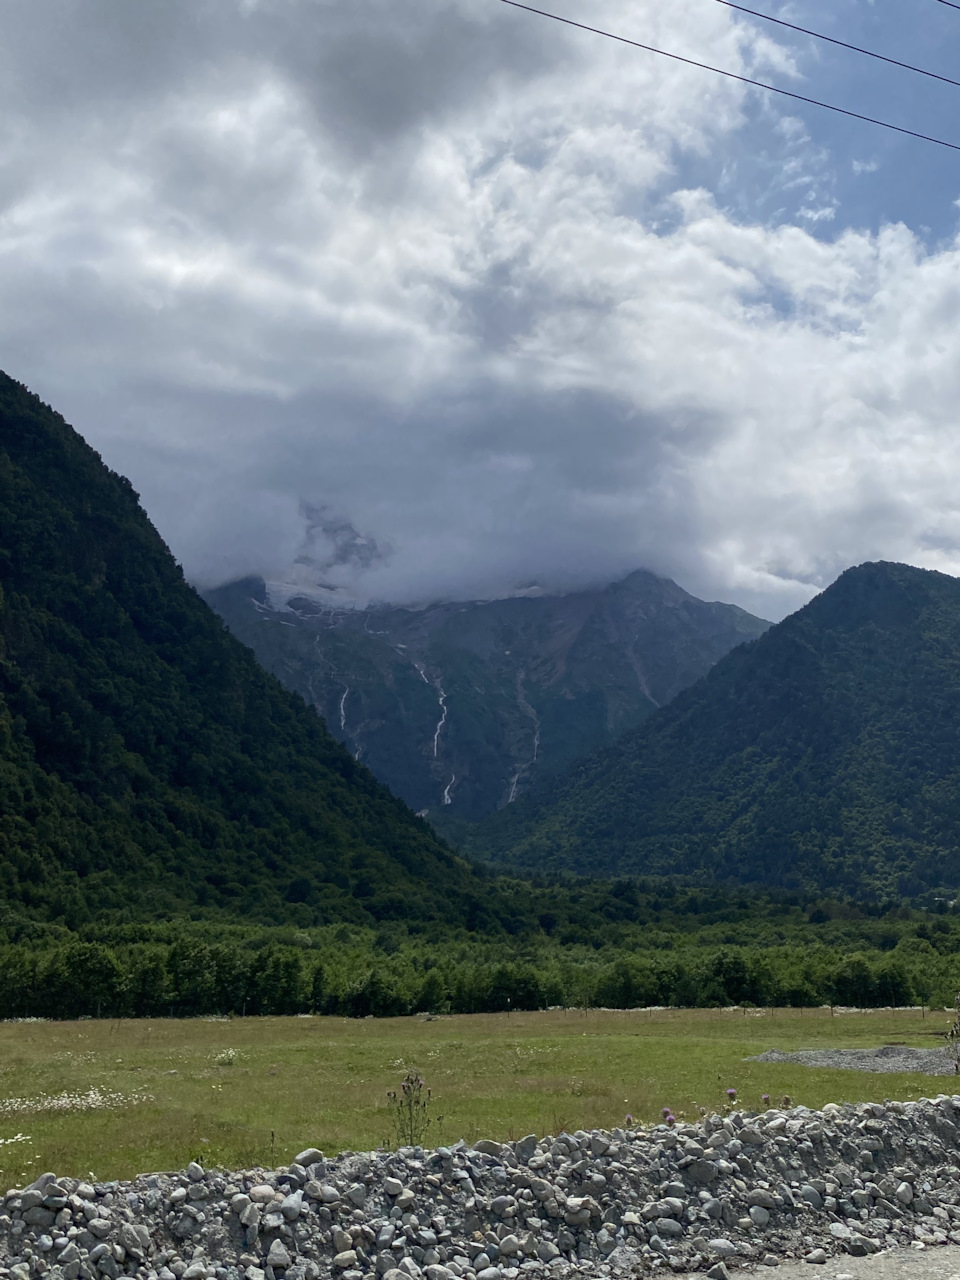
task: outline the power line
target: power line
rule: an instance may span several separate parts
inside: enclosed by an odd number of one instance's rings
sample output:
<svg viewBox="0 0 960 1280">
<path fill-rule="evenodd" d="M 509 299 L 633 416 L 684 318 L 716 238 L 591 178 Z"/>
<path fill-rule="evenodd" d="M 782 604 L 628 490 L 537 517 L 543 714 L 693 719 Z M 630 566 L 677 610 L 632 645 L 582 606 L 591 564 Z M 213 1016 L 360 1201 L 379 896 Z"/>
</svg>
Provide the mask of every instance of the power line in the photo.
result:
<svg viewBox="0 0 960 1280">
<path fill-rule="evenodd" d="M 955 9 L 960 10 L 960 4 L 954 3 L 953 4 L 953 0 L 939 0 L 939 2 Z"/>
<path fill-rule="evenodd" d="M 956 80 L 849 43 L 754 10 L 728 0 L 715 0 L 724 6 L 837 46 L 886 63 L 960 88 L 960 81 Z M 951 6 L 960 10 L 960 4 L 951 4 Z M 948 0 L 941 0 L 946 4 Z"/>
<path fill-rule="evenodd" d="M 688 65 L 709 71 L 733 80 L 864 122 L 959 152 L 960 145 L 806 96 L 664 50 L 522 3 L 518 0 L 500 0 L 505 4 L 561 23 L 588 32 Z"/>
</svg>

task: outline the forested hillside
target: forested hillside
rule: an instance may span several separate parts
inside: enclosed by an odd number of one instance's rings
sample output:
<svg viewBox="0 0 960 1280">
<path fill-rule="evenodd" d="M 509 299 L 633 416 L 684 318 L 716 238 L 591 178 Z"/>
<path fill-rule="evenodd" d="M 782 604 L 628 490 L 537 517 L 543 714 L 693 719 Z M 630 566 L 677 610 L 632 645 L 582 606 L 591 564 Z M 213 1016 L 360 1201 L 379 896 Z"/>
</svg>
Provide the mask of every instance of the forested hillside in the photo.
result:
<svg viewBox="0 0 960 1280">
<path fill-rule="evenodd" d="M 909 895 L 938 890 L 952 899 L 960 882 L 960 581 L 942 574 L 885 562 L 850 569 L 805 608 L 721 660 L 707 676 L 654 715 L 642 728 L 486 823 L 474 846 L 488 856 L 525 867 L 571 868 L 589 874 L 636 873 L 689 876 L 702 883 L 762 884 L 864 895 Z"/>
<path fill-rule="evenodd" d="M 265 672 L 186 582 L 125 479 L 112 473 L 62 418 L 5 375 L 0 375 L 0 908 L 74 926 L 99 915 L 134 919 L 180 912 L 224 912 L 264 922 L 476 917 L 480 903 L 478 886 L 466 867 L 326 731 L 317 714 Z"/>
<path fill-rule="evenodd" d="M 383 606 L 350 610 L 300 595 L 268 595 L 264 582 L 250 578 L 207 593 L 205 597 L 269 671 L 319 709 L 332 733 L 413 807 L 437 819 L 476 820 L 513 801 L 535 783 L 642 723 L 656 709 L 702 675 L 732 647 L 762 634 L 769 624 L 732 605 L 699 600 L 668 579 L 639 570 L 613 585 L 559 595 L 524 595 L 492 601 L 439 602 L 420 609 Z"/>
</svg>

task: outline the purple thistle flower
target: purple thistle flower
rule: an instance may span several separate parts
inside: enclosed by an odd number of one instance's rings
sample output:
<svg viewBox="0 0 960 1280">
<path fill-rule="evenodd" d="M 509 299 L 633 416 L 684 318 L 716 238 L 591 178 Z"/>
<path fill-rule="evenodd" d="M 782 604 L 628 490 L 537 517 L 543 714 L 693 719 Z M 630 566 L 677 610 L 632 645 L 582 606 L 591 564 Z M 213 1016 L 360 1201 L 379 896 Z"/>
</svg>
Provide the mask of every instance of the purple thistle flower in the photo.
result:
<svg viewBox="0 0 960 1280">
<path fill-rule="evenodd" d="M 731 1101 L 735 1101 L 737 1097 L 737 1090 L 734 1088 L 729 1088 L 725 1091 L 727 1096 Z"/>
</svg>

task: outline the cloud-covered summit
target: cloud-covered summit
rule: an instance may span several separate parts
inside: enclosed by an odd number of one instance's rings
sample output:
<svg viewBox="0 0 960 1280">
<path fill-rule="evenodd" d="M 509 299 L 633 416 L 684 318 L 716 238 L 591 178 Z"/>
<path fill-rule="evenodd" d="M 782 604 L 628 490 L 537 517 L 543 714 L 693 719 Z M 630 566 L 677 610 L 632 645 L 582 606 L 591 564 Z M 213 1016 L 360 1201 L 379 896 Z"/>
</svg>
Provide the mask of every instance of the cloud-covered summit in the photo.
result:
<svg viewBox="0 0 960 1280">
<path fill-rule="evenodd" d="M 250 572 L 309 586 L 310 574 L 363 598 L 489 597 L 535 581 L 552 590 L 612 579 L 643 565 L 692 589 L 774 617 L 799 604 L 850 562 L 885 557 L 960 573 L 960 516 L 956 499 L 960 262 L 952 205 L 960 178 L 938 154 L 860 127 L 795 113 L 738 85 L 485 0 L 354 0 L 256 0 L 127 7 L 103 0 L 12 1 L 0 69 L 0 173 L 0 348 L 4 367 L 55 403 L 141 492 L 147 509 L 194 579 L 205 586 Z M 937 87 L 899 95 L 802 41 L 787 45 L 711 0 L 577 3 L 563 13 L 725 67 L 896 116 L 911 127 L 947 122 Z M 934 65 L 960 36 L 960 23 L 931 5 L 924 23 L 823 0 L 804 19 Z"/>
</svg>

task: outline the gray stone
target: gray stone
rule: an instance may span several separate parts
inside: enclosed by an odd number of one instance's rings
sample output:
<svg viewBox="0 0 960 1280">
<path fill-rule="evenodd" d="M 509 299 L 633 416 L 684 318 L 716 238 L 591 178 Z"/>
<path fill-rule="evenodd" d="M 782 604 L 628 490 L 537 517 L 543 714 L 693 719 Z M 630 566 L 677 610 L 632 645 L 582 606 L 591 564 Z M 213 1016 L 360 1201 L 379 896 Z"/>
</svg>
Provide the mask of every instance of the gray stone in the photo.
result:
<svg viewBox="0 0 960 1280">
<path fill-rule="evenodd" d="M 339 1270 L 348 1270 L 357 1265 L 357 1253 L 353 1248 L 336 1254 L 333 1260 L 333 1266 Z"/>
<path fill-rule="evenodd" d="M 844 1241 L 844 1248 L 850 1255 L 860 1257 L 867 1256 L 877 1252 L 877 1245 L 867 1237 L 857 1234 L 851 1234 L 849 1238 Z"/>
<path fill-rule="evenodd" d="M 719 1172 L 718 1166 L 712 1161 L 702 1158 L 696 1158 L 688 1168 L 688 1173 L 696 1182 L 707 1185 L 711 1184 L 717 1179 Z"/>
<path fill-rule="evenodd" d="M 716 1238 L 708 1241 L 708 1249 L 722 1259 L 735 1256 L 737 1253 L 737 1248 L 731 1241 L 725 1238 Z"/>
<path fill-rule="evenodd" d="M 198 1183 L 203 1181 L 205 1176 L 205 1171 L 198 1162 L 194 1161 L 187 1165 L 186 1173 L 191 1182 Z"/>
<path fill-rule="evenodd" d="M 770 1212 L 765 1208 L 759 1205 L 752 1205 L 749 1210 L 749 1218 L 755 1226 L 762 1229 L 766 1227 L 770 1221 Z"/>
<path fill-rule="evenodd" d="M 812 1186 L 808 1184 L 801 1185 L 799 1194 L 801 1199 L 812 1206 L 815 1210 L 819 1210 L 822 1206 L 822 1198 L 819 1192 Z"/>
<path fill-rule="evenodd" d="M 537 1151 L 538 1141 L 536 1135 L 531 1134 L 526 1136 L 518 1141 L 515 1145 L 515 1152 L 517 1159 L 526 1164 Z"/>
<path fill-rule="evenodd" d="M 803 1262 L 821 1266 L 827 1262 L 827 1255 L 824 1249 L 820 1248 L 816 1248 L 805 1255 Z"/>
<path fill-rule="evenodd" d="M 266 1261 L 268 1266 L 278 1269 L 286 1269 L 290 1267 L 291 1263 L 291 1256 L 282 1241 L 278 1239 L 274 1239 L 270 1246 Z"/>
<path fill-rule="evenodd" d="M 294 1157 L 294 1163 L 306 1168 L 323 1161 L 324 1157 L 322 1152 L 315 1148 L 307 1148 Z"/>
<path fill-rule="evenodd" d="M 730 1280 L 730 1274 L 724 1263 L 720 1261 L 711 1266 L 706 1272 L 707 1280 Z"/>
<path fill-rule="evenodd" d="M 303 1193 L 299 1190 L 286 1196 L 282 1202 L 281 1207 L 281 1214 L 289 1223 L 299 1218 L 303 1202 Z"/>
<path fill-rule="evenodd" d="M 23 1212 L 23 1221 L 32 1226 L 43 1228 L 48 1228 L 54 1225 L 56 1216 L 54 1212 L 41 1206 L 37 1205 L 28 1209 Z"/>
<path fill-rule="evenodd" d="M 776 1208 L 776 1200 L 771 1192 L 762 1188 L 756 1188 L 748 1193 L 747 1198 L 748 1205 L 753 1206 L 759 1206 L 768 1210 L 772 1210 Z"/>
<path fill-rule="evenodd" d="M 676 1238 L 683 1235 L 683 1228 L 681 1223 L 672 1218 L 660 1217 L 655 1220 L 655 1227 L 658 1235 L 662 1237 L 671 1238 Z"/>
</svg>

